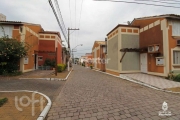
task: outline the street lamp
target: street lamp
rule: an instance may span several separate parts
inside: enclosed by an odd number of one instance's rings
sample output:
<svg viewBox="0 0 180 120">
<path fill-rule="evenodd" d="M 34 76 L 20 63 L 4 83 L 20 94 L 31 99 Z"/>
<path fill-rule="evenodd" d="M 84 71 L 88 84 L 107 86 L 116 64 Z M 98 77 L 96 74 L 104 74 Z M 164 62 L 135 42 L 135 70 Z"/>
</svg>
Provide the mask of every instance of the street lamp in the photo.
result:
<svg viewBox="0 0 180 120">
<path fill-rule="evenodd" d="M 73 52 L 75 51 L 73 51 L 76 47 L 81 46 L 83 46 L 83 44 L 80 44 L 76 46 L 72 49 L 72 51 L 73 63 L 75 63 L 74 55 Z"/>
</svg>

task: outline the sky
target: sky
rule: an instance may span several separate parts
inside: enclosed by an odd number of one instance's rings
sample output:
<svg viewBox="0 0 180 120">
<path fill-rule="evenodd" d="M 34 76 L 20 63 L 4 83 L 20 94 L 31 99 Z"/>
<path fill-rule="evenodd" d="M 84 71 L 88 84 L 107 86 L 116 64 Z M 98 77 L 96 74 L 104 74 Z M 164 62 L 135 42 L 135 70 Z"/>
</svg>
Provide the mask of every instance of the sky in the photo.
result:
<svg viewBox="0 0 180 120">
<path fill-rule="evenodd" d="M 119 24 L 127 24 L 127 21 L 131 21 L 135 18 L 165 14 L 179 14 L 180 8 L 172 8 L 152 6 L 125 3 L 117 2 L 102 1 L 84 0 L 56 0 L 58 1 L 61 12 L 66 29 L 71 28 L 78 28 L 81 30 L 71 31 L 70 38 L 70 42 L 71 48 L 76 48 L 76 52 L 74 52 L 75 57 L 79 57 L 88 53 L 92 52 L 92 48 L 95 41 L 104 41 L 108 32 L 109 32 L 115 27 Z M 33 23 L 37 24 L 41 24 L 44 30 L 48 31 L 59 31 L 61 34 L 63 42 L 65 40 L 60 29 L 53 12 L 49 4 L 48 0 L 0 0 L 0 12 L 6 16 L 6 20 L 11 21 L 19 21 Z M 167 4 L 165 5 L 180 7 L 180 2 L 177 4 Z M 126 1 L 131 1 L 142 2 L 137 0 L 123 0 Z M 150 4 L 157 4 L 162 5 L 162 3 L 152 3 Z M 151 3 L 147 0 L 143 3 Z M 176 3 L 172 1 L 174 0 L 170 0 L 171 3 Z M 52 0 L 54 6 L 55 8 L 54 0 Z M 81 44 L 84 46 L 77 46 Z M 63 43 L 66 44 L 66 42 Z"/>
</svg>

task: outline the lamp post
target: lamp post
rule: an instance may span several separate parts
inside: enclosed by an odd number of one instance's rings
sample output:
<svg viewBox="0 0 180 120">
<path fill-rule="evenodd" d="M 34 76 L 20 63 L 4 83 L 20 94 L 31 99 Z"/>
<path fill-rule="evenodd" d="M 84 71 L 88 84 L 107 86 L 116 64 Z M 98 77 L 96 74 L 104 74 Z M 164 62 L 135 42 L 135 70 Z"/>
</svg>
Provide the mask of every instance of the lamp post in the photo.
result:
<svg viewBox="0 0 180 120">
<path fill-rule="evenodd" d="M 80 44 L 76 46 L 72 49 L 72 51 L 73 63 L 75 63 L 75 60 L 73 52 L 75 51 L 73 51 L 76 47 L 81 46 L 83 46 L 83 44 Z"/>
</svg>

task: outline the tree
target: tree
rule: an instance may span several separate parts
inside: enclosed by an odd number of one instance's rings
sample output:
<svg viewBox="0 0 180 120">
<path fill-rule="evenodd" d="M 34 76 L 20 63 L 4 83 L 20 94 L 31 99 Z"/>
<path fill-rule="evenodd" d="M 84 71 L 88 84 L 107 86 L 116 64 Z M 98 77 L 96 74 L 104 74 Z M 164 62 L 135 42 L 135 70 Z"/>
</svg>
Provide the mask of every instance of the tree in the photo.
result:
<svg viewBox="0 0 180 120">
<path fill-rule="evenodd" d="M 0 38 L 0 74 L 11 74 L 16 73 L 19 69 L 19 62 L 21 58 L 26 56 L 29 49 L 29 45 L 28 44 L 23 42 L 19 42 L 18 40 L 11 38 L 10 38 L 7 36 Z"/>
</svg>

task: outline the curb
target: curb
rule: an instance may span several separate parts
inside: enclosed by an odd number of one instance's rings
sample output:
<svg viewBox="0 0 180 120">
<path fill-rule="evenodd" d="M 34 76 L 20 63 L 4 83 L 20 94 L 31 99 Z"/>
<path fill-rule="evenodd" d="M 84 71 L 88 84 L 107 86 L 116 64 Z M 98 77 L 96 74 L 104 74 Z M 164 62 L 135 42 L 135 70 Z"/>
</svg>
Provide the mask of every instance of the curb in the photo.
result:
<svg viewBox="0 0 180 120">
<path fill-rule="evenodd" d="M 30 92 L 37 93 L 41 95 L 47 99 L 47 104 L 37 119 L 38 120 L 44 120 L 47 114 L 51 107 L 52 103 L 49 97 L 46 95 L 42 93 L 36 91 L 22 90 L 18 90 L 16 91 L 0 91 L 1 92 Z"/>
<path fill-rule="evenodd" d="M 66 77 L 66 78 L 63 79 L 59 78 L 18 78 L 21 80 L 26 79 L 24 80 L 33 79 L 43 80 L 54 81 L 63 81 L 67 80 L 69 76 L 73 69 L 73 67 L 71 70 Z"/>
<path fill-rule="evenodd" d="M 118 76 L 110 74 L 111 73 L 102 72 L 98 70 L 92 69 L 92 70 L 105 74 L 115 77 L 120 78 L 124 80 L 125 80 L 138 84 L 143 85 L 143 86 L 151 88 L 156 90 L 165 92 L 169 93 L 180 94 L 180 92 L 175 92 L 163 89 L 153 86 L 143 82 L 133 79 L 123 75 Z"/>
</svg>

